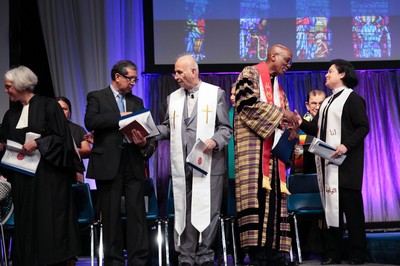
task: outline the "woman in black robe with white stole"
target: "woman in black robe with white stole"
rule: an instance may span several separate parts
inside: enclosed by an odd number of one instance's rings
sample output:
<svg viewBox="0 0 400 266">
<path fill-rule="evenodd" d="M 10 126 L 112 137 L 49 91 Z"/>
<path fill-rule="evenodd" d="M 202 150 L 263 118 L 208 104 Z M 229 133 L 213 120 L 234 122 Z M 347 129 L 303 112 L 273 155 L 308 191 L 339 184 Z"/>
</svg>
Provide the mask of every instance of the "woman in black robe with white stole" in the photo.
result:
<svg viewBox="0 0 400 266">
<path fill-rule="evenodd" d="M 78 255 L 80 249 L 79 230 L 72 197 L 71 180 L 75 174 L 73 163 L 75 152 L 67 121 L 61 108 L 55 99 L 40 96 L 33 93 L 34 87 L 37 83 L 37 77 L 29 68 L 22 66 L 9 70 L 5 75 L 5 92 L 9 94 L 10 101 L 15 102 L 4 116 L 3 121 L 4 138 L 0 141 L 5 143 L 7 139 L 23 144 L 24 152 L 29 153 L 37 149 L 42 155 L 34 177 L 32 176 L 11 170 L 2 169 L 2 174 L 12 183 L 12 194 L 14 205 L 15 233 L 13 245 L 13 265 L 67 265 L 68 261 Z M 25 143 L 26 132 L 40 133 L 40 137 L 35 140 Z"/>
<path fill-rule="evenodd" d="M 364 161 L 364 141 L 370 129 L 365 100 L 350 88 L 358 86 L 358 79 L 354 67 L 350 62 L 340 59 L 334 59 L 331 63 L 327 73 L 325 86 L 332 90 L 333 94 L 325 99 L 316 115 L 311 122 L 304 121 L 298 116 L 300 127 L 307 134 L 319 137 L 323 141 L 336 148 L 330 157 L 335 158 L 346 155 L 345 159 L 341 165 L 331 163 L 317 156 L 316 160 L 318 176 L 323 180 L 324 195 L 325 205 L 324 205 L 326 221 L 328 226 L 326 237 L 326 250 L 321 265 L 341 264 L 343 256 L 343 234 L 346 227 L 348 234 L 348 238 L 346 251 L 349 258 L 348 264 L 355 265 L 364 264 L 367 258 L 367 243 L 365 231 L 365 219 L 362 192 Z"/>
</svg>

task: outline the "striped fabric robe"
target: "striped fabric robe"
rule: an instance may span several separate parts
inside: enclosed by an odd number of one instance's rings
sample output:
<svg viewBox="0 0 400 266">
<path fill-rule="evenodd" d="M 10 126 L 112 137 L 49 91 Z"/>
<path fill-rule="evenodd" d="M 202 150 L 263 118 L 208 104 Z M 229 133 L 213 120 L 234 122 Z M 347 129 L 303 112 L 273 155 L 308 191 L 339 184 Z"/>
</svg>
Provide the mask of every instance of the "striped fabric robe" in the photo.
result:
<svg viewBox="0 0 400 266">
<path fill-rule="evenodd" d="M 268 235 L 273 250 L 289 251 L 290 247 L 290 238 L 289 236 L 290 226 L 287 220 L 287 196 L 280 192 L 277 164 L 277 160 L 272 154 L 269 164 L 272 181 L 271 184 L 275 193 L 262 188 L 262 169 L 261 165 L 262 151 L 262 141 L 272 135 L 283 119 L 284 109 L 272 104 L 260 101 L 260 91 L 259 84 L 260 76 L 258 70 L 254 67 L 250 66 L 243 69 L 236 83 L 236 106 L 234 130 L 235 152 L 236 197 L 236 205 L 240 235 L 240 242 L 242 247 L 258 246 L 264 247 L 267 241 L 267 227 L 269 212 L 274 212 L 274 220 L 273 233 L 269 233 Z M 288 101 L 285 94 L 285 108 L 288 109 Z M 274 200 L 271 200 L 271 194 L 275 194 Z M 276 202 L 273 205 L 269 202 Z"/>
</svg>

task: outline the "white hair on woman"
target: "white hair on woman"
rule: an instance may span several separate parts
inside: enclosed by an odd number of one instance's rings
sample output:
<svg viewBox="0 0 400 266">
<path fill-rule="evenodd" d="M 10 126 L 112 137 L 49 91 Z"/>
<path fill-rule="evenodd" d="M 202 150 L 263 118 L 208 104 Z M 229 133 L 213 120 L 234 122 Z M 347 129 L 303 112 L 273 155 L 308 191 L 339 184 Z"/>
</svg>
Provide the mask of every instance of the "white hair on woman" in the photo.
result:
<svg viewBox="0 0 400 266">
<path fill-rule="evenodd" d="M 29 90 L 33 91 L 38 82 L 38 78 L 32 70 L 25 66 L 21 66 L 14 68 L 6 72 L 4 76 L 4 79 L 12 82 L 16 90 L 20 91 Z"/>
</svg>

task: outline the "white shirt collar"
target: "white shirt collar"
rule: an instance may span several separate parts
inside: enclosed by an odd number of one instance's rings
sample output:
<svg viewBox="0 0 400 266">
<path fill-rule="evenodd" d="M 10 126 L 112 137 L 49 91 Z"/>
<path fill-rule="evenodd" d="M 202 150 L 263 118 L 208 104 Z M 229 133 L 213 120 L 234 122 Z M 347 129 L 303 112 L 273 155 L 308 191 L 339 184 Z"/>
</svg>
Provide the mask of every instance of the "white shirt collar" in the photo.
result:
<svg viewBox="0 0 400 266">
<path fill-rule="evenodd" d="M 346 89 L 346 86 L 341 86 L 343 87 L 340 87 L 333 89 L 332 93 L 333 91 L 333 94 L 335 94 L 342 91 L 342 90 Z"/>
<path fill-rule="evenodd" d="M 113 93 L 115 98 L 120 94 L 110 83 L 110 87 Z"/>
</svg>

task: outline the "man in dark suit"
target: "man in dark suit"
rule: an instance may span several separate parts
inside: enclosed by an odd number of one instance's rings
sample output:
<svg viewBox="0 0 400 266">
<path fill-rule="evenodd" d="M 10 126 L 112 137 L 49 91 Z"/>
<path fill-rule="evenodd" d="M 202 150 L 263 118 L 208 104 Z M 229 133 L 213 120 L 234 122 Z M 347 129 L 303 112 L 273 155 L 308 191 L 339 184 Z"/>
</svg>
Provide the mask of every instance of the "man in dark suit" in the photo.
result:
<svg viewBox="0 0 400 266">
<path fill-rule="evenodd" d="M 133 266 L 146 265 L 148 259 L 149 247 L 145 211 L 143 179 L 145 178 L 144 160 L 148 158 L 154 151 L 154 145 L 151 141 L 146 144 L 146 140 L 143 138 L 130 144 L 119 130 L 119 117 L 126 115 L 144 108 L 142 100 L 130 92 L 137 81 L 137 66 L 129 60 L 123 60 L 116 63 L 111 71 L 112 82 L 106 89 L 90 92 L 87 96 L 87 105 L 85 117 L 85 125 L 88 130 L 94 132 L 94 142 L 88 165 L 87 178 L 95 179 L 99 198 L 99 205 L 104 231 L 104 265 L 125 265 L 123 253 L 123 240 L 120 209 L 122 196 L 125 196 L 127 219 L 126 233 L 128 256 L 128 264 Z"/>
<path fill-rule="evenodd" d="M 326 93 L 323 90 L 315 89 L 308 92 L 306 102 L 307 113 L 303 115 L 303 119 L 310 121 L 316 116 L 319 109 L 321 105 L 326 97 Z M 312 173 L 316 173 L 315 158 L 314 154 L 308 152 L 309 147 L 313 139 L 314 136 L 306 135 L 305 143 L 303 145 L 303 173 L 306 174 Z"/>
</svg>

